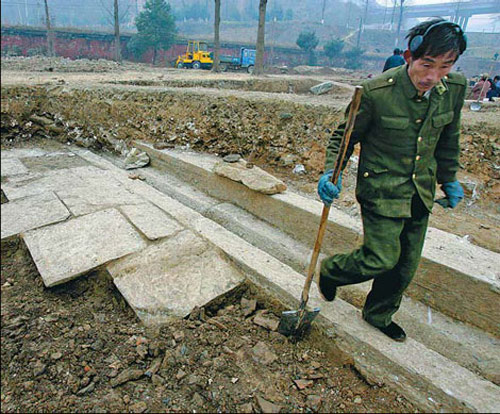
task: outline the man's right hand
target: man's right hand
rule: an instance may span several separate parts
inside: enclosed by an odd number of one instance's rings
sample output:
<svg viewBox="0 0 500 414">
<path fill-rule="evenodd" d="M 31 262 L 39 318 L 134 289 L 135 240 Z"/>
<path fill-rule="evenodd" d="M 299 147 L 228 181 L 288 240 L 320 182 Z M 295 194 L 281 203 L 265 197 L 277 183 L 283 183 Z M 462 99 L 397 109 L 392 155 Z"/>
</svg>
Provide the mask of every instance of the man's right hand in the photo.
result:
<svg viewBox="0 0 500 414">
<path fill-rule="evenodd" d="M 333 184 L 331 180 L 333 174 L 333 170 L 327 170 L 321 177 L 318 183 L 318 189 L 317 187 L 318 194 L 325 205 L 329 207 L 332 204 L 333 200 L 338 198 L 342 187 L 342 172 L 339 176 L 338 180 L 337 185 Z"/>
</svg>

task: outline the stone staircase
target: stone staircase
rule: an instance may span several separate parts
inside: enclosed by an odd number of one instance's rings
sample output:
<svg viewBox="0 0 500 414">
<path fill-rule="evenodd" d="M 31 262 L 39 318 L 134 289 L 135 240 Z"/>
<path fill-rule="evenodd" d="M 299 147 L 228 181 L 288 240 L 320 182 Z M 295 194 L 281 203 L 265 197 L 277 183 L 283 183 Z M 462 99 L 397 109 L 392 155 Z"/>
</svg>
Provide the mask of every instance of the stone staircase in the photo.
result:
<svg viewBox="0 0 500 414">
<path fill-rule="evenodd" d="M 144 144 L 137 144 L 152 157 L 152 167 L 140 170 L 146 181 L 134 180 L 114 163 L 88 151 L 70 147 L 59 153 L 28 150 L 2 151 L 2 189 L 10 202 L 2 205 L 2 241 L 20 235 L 28 247 L 46 285 L 52 286 L 82 275 L 98 267 L 105 267 L 113 277 L 115 285 L 145 324 L 165 323 L 173 315 L 186 315 L 195 306 L 200 306 L 235 288 L 247 278 L 290 308 L 296 309 L 304 281 L 304 269 L 309 260 L 311 241 L 321 208 L 319 203 L 288 192 L 273 196 L 255 194 L 242 185 L 214 175 L 211 171 L 214 157 L 156 150 Z M 322 307 L 318 324 L 344 352 L 351 355 L 358 370 L 370 381 L 393 387 L 423 410 L 437 412 L 496 412 L 500 409 L 498 325 L 499 313 L 498 254 L 467 244 L 451 235 L 430 230 L 421 271 L 409 296 L 405 298 L 397 319 L 407 330 L 409 337 L 405 343 L 395 343 L 362 321 L 359 310 L 369 285 L 365 284 L 342 289 L 339 299 L 331 303 L 322 302 L 313 286 L 310 305 Z M 332 208 L 325 250 L 336 249 L 335 240 L 343 239 L 346 251 L 359 241 L 360 225 L 352 218 Z M 58 169 L 46 169 L 59 156 Z"/>
</svg>

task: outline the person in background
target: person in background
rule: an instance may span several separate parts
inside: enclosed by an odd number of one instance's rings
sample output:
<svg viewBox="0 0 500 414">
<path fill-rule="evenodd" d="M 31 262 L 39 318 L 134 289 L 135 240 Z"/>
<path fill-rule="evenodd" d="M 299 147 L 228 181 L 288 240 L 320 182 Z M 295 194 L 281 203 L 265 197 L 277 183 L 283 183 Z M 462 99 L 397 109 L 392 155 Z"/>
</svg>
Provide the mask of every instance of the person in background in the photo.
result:
<svg viewBox="0 0 500 414">
<path fill-rule="evenodd" d="M 491 85 L 488 79 L 488 75 L 487 74 L 483 74 L 480 79 L 474 86 L 471 91 L 471 98 L 474 100 L 483 100 L 486 96 L 491 86 Z"/>
<path fill-rule="evenodd" d="M 500 97 L 500 75 L 496 75 L 491 82 L 491 87 L 486 96 L 489 100 L 490 101 L 494 101 L 493 97 L 494 98 L 496 98 Z"/>
<path fill-rule="evenodd" d="M 402 55 L 402 51 L 398 48 L 394 48 L 393 55 L 389 57 L 386 61 L 382 72 L 384 72 L 388 70 L 389 69 L 403 65 L 406 63 L 404 59 L 401 55 Z"/>
</svg>

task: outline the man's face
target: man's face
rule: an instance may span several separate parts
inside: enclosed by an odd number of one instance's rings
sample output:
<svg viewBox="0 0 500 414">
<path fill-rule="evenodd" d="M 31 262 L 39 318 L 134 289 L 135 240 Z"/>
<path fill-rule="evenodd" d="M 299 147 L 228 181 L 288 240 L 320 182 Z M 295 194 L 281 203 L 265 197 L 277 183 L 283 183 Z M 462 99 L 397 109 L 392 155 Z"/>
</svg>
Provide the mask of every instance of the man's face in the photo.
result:
<svg viewBox="0 0 500 414">
<path fill-rule="evenodd" d="M 422 94 L 431 89 L 446 75 L 450 72 L 456 60 L 457 56 L 456 52 L 449 52 L 445 54 L 437 56 L 429 56 L 425 55 L 415 60 L 411 55 L 407 57 L 408 65 L 408 74 L 412 82 L 420 94 Z"/>
</svg>

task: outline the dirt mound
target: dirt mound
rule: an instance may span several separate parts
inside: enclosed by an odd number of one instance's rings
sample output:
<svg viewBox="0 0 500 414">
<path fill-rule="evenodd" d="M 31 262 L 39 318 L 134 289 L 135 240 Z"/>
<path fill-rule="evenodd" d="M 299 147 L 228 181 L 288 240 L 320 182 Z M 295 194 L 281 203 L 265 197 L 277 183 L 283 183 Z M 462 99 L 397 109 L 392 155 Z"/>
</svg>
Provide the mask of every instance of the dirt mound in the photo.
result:
<svg viewBox="0 0 500 414">
<path fill-rule="evenodd" d="M 68 58 L 58 57 L 52 57 L 38 56 L 26 57 L 21 56 L 17 57 L 2 57 L 1 62 L 1 70 L 44 72 L 99 72 L 124 71 L 148 66 L 127 62 L 121 63 L 103 59 L 92 60 L 86 59 L 73 60 Z"/>
</svg>

